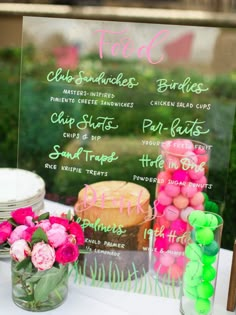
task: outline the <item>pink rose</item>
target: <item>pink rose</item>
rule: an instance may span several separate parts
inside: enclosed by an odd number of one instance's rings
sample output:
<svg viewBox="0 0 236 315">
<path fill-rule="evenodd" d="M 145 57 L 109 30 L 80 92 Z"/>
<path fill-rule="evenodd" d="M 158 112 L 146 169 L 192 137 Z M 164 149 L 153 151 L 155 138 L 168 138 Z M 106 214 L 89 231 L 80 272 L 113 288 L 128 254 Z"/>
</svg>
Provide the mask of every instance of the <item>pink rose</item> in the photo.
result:
<svg viewBox="0 0 236 315">
<path fill-rule="evenodd" d="M 42 228 L 45 232 L 49 231 L 51 227 L 51 223 L 50 222 L 47 218 L 46 220 L 41 220 L 37 225 L 37 226 Z"/>
<path fill-rule="evenodd" d="M 24 225 L 26 222 L 26 217 L 30 216 L 34 218 L 35 215 L 31 207 L 26 207 L 28 208 L 21 208 L 11 212 L 11 215 L 15 222 L 18 224 Z"/>
<path fill-rule="evenodd" d="M 64 243 L 65 243 L 67 239 L 67 235 L 66 230 L 64 226 L 56 223 L 54 223 L 49 231 L 46 231 L 46 232 L 48 239 L 49 244 L 55 248 L 59 247 L 60 246 Z"/>
<path fill-rule="evenodd" d="M 35 224 L 33 221 L 33 217 L 29 216 L 26 216 L 25 221 L 25 225 L 30 226 L 28 227 L 32 227 L 36 225 Z"/>
<path fill-rule="evenodd" d="M 12 232 L 8 240 L 10 244 L 11 244 L 18 240 L 23 239 L 23 232 L 29 227 L 25 225 L 19 225 L 21 226 L 17 226 Z"/>
<path fill-rule="evenodd" d="M 37 230 L 38 227 L 37 226 L 33 226 L 31 227 L 27 227 L 27 229 L 25 229 L 22 233 L 22 239 L 26 240 L 27 242 L 31 242 L 33 233 Z"/>
<path fill-rule="evenodd" d="M 76 245 L 69 242 L 61 246 L 56 250 L 56 261 L 59 263 L 64 264 L 71 263 L 76 261 L 79 255 L 79 251 L 77 246 Z"/>
<path fill-rule="evenodd" d="M 3 221 L 5 222 L 0 223 L 0 244 L 2 244 L 6 242 L 10 235 L 12 231 L 12 225 L 7 221 Z"/>
<path fill-rule="evenodd" d="M 73 244 L 77 244 L 77 241 L 75 235 L 71 234 L 70 233 L 67 237 L 67 241 Z"/>
<path fill-rule="evenodd" d="M 67 219 L 60 217 L 55 216 L 51 216 L 49 219 L 50 223 L 52 224 L 56 223 L 64 226 L 67 231 L 69 225 L 69 221 Z"/>
<path fill-rule="evenodd" d="M 43 243 L 45 242 L 39 242 L 34 245 L 33 248 L 31 255 L 31 259 L 34 266 L 39 270 L 45 270 L 50 269 L 53 265 L 55 261 L 55 250 L 48 244 Z"/>
<path fill-rule="evenodd" d="M 10 250 L 10 254 L 13 259 L 14 260 L 19 262 L 23 260 L 31 254 L 31 252 L 30 248 L 25 240 L 21 239 L 16 241 L 11 245 Z"/>
<path fill-rule="evenodd" d="M 77 242 L 78 245 L 84 245 L 84 233 L 82 227 L 76 222 L 71 222 L 69 226 L 68 230 L 71 234 L 75 235 Z"/>
</svg>

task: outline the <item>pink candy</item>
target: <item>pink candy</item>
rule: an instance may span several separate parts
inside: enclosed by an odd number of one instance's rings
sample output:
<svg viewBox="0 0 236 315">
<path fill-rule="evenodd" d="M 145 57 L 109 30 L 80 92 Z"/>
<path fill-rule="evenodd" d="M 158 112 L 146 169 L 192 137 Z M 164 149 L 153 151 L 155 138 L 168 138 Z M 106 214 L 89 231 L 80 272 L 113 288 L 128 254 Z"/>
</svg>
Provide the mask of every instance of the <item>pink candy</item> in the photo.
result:
<svg viewBox="0 0 236 315">
<path fill-rule="evenodd" d="M 193 209 L 198 210 L 202 210 L 203 212 L 204 208 L 204 204 L 202 203 L 193 207 L 195 208 Z"/>
<path fill-rule="evenodd" d="M 178 195 L 178 196 L 173 199 L 173 202 L 174 206 L 175 206 L 180 209 L 186 208 L 187 207 L 189 203 L 189 199 L 186 197 L 185 197 L 181 194 Z"/>
<path fill-rule="evenodd" d="M 174 172 L 172 178 L 174 181 L 181 182 L 187 182 L 189 180 L 189 176 L 187 171 L 180 169 L 175 171 Z"/>
<path fill-rule="evenodd" d="M 166 185 L 168 182 L 170 178 L 171 180 L 171 175 L 170 173 L 165 171 L 161 171 L 157 176 L 158 182 L 162 183 L 160 184 L 162 185 Z"/>
<path fill-rule="evenodd" d="M 179 158 L 174 156 L 168 155 L 165 159 L 165 161 L 164 165 L 165 169 L 169 171 L 170 172 L 172 172 L 180 168 L 181 166 L 181 164 Z"/>
<path fill-rule="evenodd" d="M 171 225 L 170 229 L 171 231 L 175 231 L 177 233 L 175 234 L 179 236 L 183 234 L 184 234 L 185 230 L 186 232 L 187 227 L 187 223 L 180 219 L 178 219 L 174 221 Z"/>
<path fill-rule="evenodd" d="M 195 195 L 198 190 L 195 186 L 185 185 L 187 186 L 183 186 L 181 189 L 181 192 L 184 197 L 191 198 Z"/>
<path fill-rule="evenodd" d="M 179 255 L 183 255 L 184 250 L 184 246 L 179 243 L 173 243 L 169 245 L 169 249 L 168 249 L 173 256 L 177 256 L 178 257 Z"/>
<path fill-rule="evenodd" d="M 158 217 L 158 221 L 161 227 L 165 227 L 163 228 L 168 229 L 170 227 L 171 223 L 165 216 L 161 216 L 159 219 Z"/>
<path fill-rule="evenodd" d="M 202 177 L 196 180 L 195 181 L 196 186 L 198 191 L 200 191 L 204 190 L 206 183 L 207 185 L 207 180 L 206 176 L 202 176 Z"/>
<path fill-rule="evenodd" d="M 190 179 L 195 180 L 199 180 L 203 175 L 204 177 L 204 170 L 200 170 L 190 169 L 188 172 Z"/>
<path fill-rule="evenodd" d="M 198 163 L 198 159 L 197 155 L 193 152 L 191 151 L 187 151 L 186 153 L 185 151 L 184 157 L 188 159 L 189 159 L 189 163 L 193 163 L 196 164 Z"/>
<path fill-rule="evenodd" d="M 203 148 L 196 148 L 194 151 L 194 152 L 198 157 L 198 164 L 202 163 L 202 162 L 206 163 L 208 161 L 209 157 L 207 151 Z"/>
<path fill-rule="evenodd" d="M 184 209 L 182 209 L 182 211 L 180 213 L 180 218 L 185 222 L 187 222 L 187 219 L 189 215 L 193 210 L 194 212 L 194 208 L 192 207 L 188 207 Z"/>
<path fill-rule="evenodd" d="M 164 189 L 165 192 L 168 196 L 173 197 L 177 197 L 175 196 L 179 195 L 180 191 L 180 187 L 176 185 L 172 184 L 166 184 L 165 188 Z"/>
<path fill-rule="evenodd" d="M 154 247 L 157 252 L 162 250 L 165 251 L 167 250 L 169 245 L 169 241 L 167 236 L 163 237 L 159 236 L 161 237 L 158 236 L 155 241 Z"/>
<path fill-rule="evenodd" d="M 169 266 L 173 264 L 175 260 L 175 259 L 170 253 L 166 252 L 165 252 L 161 254 L 160 257 L 160 261 L 161 265 L 165 266 Z"/>
<path fill-rule="evenodd" d="M 172 202 L 172 198 L 167 195 L 164 191 L 162 191 L 158 193 L 158 200 L 161 204 L 166 206 L 171 204 Z"/>
<path fill-rule="evenodd" d="M 196 206 L 204 203 L 204 196 L 202 192 L 197 192 L 190 200 L 190 205 L 192 206 Z"/>
<path fill-rule="evenodd" d="M 168 141 L 168 152 L 173 153 L 171 154 L 182 155 L 186 152 L 189 151 L 193 151 L 194 147 L 192 141 L 185 139 L 176 139 L 171 141 Z"/>
<path fill-rule="evenodd" d="M 171 205 L 170 205 L 166 207 L 164 211 L 164 214 L 167 220 L 172 221 L 176 220 L 179 216 L 180 212 L 175 206 Z"/>
</svg>

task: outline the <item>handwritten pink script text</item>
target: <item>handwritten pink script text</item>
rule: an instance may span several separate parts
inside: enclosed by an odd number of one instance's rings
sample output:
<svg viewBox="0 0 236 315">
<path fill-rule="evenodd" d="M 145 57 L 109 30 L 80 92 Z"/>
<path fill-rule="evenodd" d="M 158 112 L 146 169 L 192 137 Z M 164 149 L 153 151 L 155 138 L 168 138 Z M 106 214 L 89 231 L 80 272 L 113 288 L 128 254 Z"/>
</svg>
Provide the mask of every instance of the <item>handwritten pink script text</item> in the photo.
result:
<svg viewBox="0 0 236 315">
<path fill-rule="evenodd" d="M 146 210 L 142 208 L 142 196 L 144 192 L 142 188 L 137 196 L 136 203 L 135 205 L 128 200 L 123 196 L 117 197 L 119 198 L 111 197 L 111 196 L 104 193 L 99 193 L 99 196 L 97 193 L 90 185 L 85 185 L 85 192 L 83 197 L 83 201 L 80 204 L 84 206 L 77 212 L 83 212 L 87 210 L 90 210 L 94 205 L 98 205 L 98 203 L 102 210 L 106 207 L 106 200 L 109 200 L 113 205 L 114 206 L 119 208 L 120 213 L 124 213 L 122 212 L 125 211 L 130 215 L 135 208 L 137 214 L 142 213 L 147 213 L 147 211 Z"/>
<path fill-rule="evenodd" d="M 160 51 L 156 51 L 161 43 L 168 37 L 169 31 L 167 30 L 161 30 L 155 34 L 155 35 L 147 44 L 143 44 L 139 47 L 135 47 L 135 44 L 133 40 L 127 36 L 127 31 L 123 30 L 118 32 L 106 30 L 96 30 L 97 33 L 100 33 L 99 48 L 99 53 L 100 59 L 103 59 L 105 47 L 110 52 L 112 56 L 119 56 L 124 58 L 128 58 L 136 54 L 137 58 L 146 58 L 149 63 L 154 65 L 159 63 L 163 61 L 163 56 Z"/>
</svg>

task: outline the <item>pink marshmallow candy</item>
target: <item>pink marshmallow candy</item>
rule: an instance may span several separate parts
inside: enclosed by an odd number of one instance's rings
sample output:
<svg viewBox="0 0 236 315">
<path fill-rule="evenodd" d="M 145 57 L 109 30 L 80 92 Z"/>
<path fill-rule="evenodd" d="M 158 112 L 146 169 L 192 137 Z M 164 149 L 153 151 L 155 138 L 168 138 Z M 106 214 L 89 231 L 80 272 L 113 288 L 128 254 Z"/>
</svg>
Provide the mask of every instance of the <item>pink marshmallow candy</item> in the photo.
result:
<svg viewBox="0 0 236 315">
<path fill-rule="evenodd" d="M 161 253 L 160 257 L 160 261 L 161 265 L 165 266 L 169 266 L 173 264 L 175 260 L 175 259 L 171 254 L 167 252 L 162 252 L 164 253 Z"/>
<path fill-rule="evenodd" d="M 157 176 L 158 181 L 158 185 L 160 182 L 160 184 L 165 185 L 168 183 L 169 179 L 171 179 L 171 175 L 170 173 L 165 171 L 161 171 Z"/>
<path fill-rule="evenodd" d="M 190 169 L 188 173 L 190 178 L 193 180 L 199 180 L 203 175 L 204 177 L 204 172 L 205 174 L 204 170 L 200 170 Z"/>
<path fill-rule="evenodd" d="M 196 154 L 198 158 L 198 164 L 201 164 L 202 162 L 206 163 L 208 161 L 209 157 L 209 155 L 207 151 L 203 148 L 196 148 L 194 151 L 195 155 Z"/>
<path fill-rule="evenodd" d="M 173 222 L 171 225 L 170 229 L 171 231 L 175 231 L 177 233 L 175 234 L 179 236 L 181 235 L 185 232 L 187 227 L 187 223 L 180 219 L 178 219 L 174 221 Z"/>
<path fill-rule="evenodd" d="M 204 209 L 204 204 L 203 203 L 195 206 L 194 207 L 195 210 L 199 210 L 203 211 Z"/>
<path fill-rule="evenodd" d="M 197 192 L 190 200 L 190 205 L 196 207 L 194 206 L 198 206 L 204 203 L 204 196 L 202 192 Z"/>
<path fill-rule="evenodd" d="M 169 236 L 170 231 L 171 230 L 167 229 L 163 232 L 164 236 L 165 237 L 160 236 L 156 237 L 154 245 L 155 250 L 158 252 L 163 251 L 167 251 L 170 244 L 168 234 Z"/>
<path fill-rule="evenodd" d="M 207 180 L 206 176 L 202 176 L 200 179 L 193 181 L 197 184 L 199 185 L 196 186 L 198 191 L 200 191 L 204 190 L 206 183 L 207 185 Z"/>
<path fill-rule="evenodd" d="M 165 216 L 162 216 L 158 218 L 158 221 L 161 227 L 165 227 L 163 228 L 168 229 L 169 228 L 171 223 L 170 222 Z"/>
<path fill-rule="evenodd" d="M 184 158 L 186 158 L 190 160 L 189 163 L 193 164 L 197 164 L 198 163 L 198 159 L 197 155 L 193 152 L 192 151 L 189 151 L 185 152 L 183 159 Z"/>
<path fill-rule="evenodd" d="M 169 155 L 165 157 L 164 169 L 165 167 L 166 171 L 168 171 L 172 172 L 180 168 L 181 166 L 181 164 L 179 158 L 171 155 Z"/>
<path fill-rule="evenodd" d="M 186 208 L 181 210 L 180 214 L 180 218 L 185 222 L 187 222 L 187 219 L 191 212 L 195 210 L 194 209 L 193 207 L 188 207 Z"/>
<path fill-rule="evenodd" d="M 184 170 L 180 169 L 175 171 L 174 170 L 172 177 L 173 180 L 179 182 L 187 182 L 189 179 L 188 172 Z"/>
<path fill-rule="evenodd" d="M 171 184 L 167 184 L 164 189 L 165 192 L 168 196 L 173 197 L 177 197 L 175 196 L 179 195 L 180 191 L 180 187 L 177 185 Z"/>
<path fill-rule="evenodd" d="M 167 220 L 172 221 L 176 220 L 179 216 L 180 211 L 174 206 L 172 205 L 170 205 L 166 207 L 164 211 L 164 214 Z"/>
<path fill-rule="evenodd" d="M 164 191 L 160 191 L 158 194 L 158 198 L 157 198 L 159 203 L 166 206 L 171 204 L 172 202 L 172 198 L 165 193 Z"/>
<path fill-rule="evenodd" d="M 175 206 L 179 209 L 183 209 L 187 207 L 189 203 L 189 199 L 186 197 L 185 197 L 181 194 L 177 196 L 178 197 L 173 198 L 173 202 L 174 206 Z"/>
<path fill-rule="evenodd" d="M 190 140 L 184 139 L 176 139 L 172 141 L 170 148 L 172 154 L 182 155 L 186 152 L 189 151 L 193 151 L 194 147 L 192 142 Z"/>
<path fill-rule="evenodd" d="M 196 194 L 198 190 L 197 187 L 192 186 L 188 185 L 185 186 L 184 185 L 181 189 L 181 192 L 183 196 L 187 198 L 191 198 Z"/>
<path fill-rule="evenodd" d="M 179 243 L 172 243 L 174 244 L 170 244 L 169 247 L 168 251 L 170 251 L 170 252 L 173 256 L 177 257 L 181 255 L 183 255 L 184 250 L 184 246 Z"/>
</svg>

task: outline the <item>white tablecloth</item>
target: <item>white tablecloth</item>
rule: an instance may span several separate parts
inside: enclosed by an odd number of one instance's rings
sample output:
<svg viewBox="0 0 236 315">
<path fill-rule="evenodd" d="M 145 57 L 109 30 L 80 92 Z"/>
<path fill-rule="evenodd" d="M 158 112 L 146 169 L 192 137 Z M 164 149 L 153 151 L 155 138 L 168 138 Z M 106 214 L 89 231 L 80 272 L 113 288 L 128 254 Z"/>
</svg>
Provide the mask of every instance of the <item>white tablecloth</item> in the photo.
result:
<svg viewBox="0 0 236 315">
<path fill-rule="evenodd" d="M 179 299 L 174 299 L 155 296 L 132 293 L 126 293 L 128 292 L 101 288 L 97 288 L 83 285 L 81 286 L 72 279 L 69 286 L 69 292 L 68 297 L 64 304 L 58 308 L 49 312 L 49 314 L 62 315 L 107 315 L 123 315 L 132 314 L 136 315 L 151 314 L 179 315 Z M 232 259 L 232 252 L 221 248 L 219 262 L 217 284 L 216 289 L 214 315 L 232 315 L 236 313 L 226 311 L 230 272 Z M 27 312 L 14 305 L 11 298 L 11 286 L 10 259 L 0 259 L 0 314 L 11 315 L 36 314 L 31 312 Z M 48 204 L 52 210 L 53 204 Z"/>
<path fill-rule="evenodd" d="M 98 314 L 96 315 L 108 314 L 112 315 L 143 314 L 152 314 L 155 312 L 156 314 L 175 315 L 179 315 L 179 300 L 154 296 L 131 293 L 126 292 L 100 288 L 96 288 L 87 286 L 80 286 L 72 281 L 70 282 L 68 297 L 64 304 L 58 308 L 49 312 L 49 314 L 62 315 L 74 315 L 78 314 L 91 315 Z M 214 315 L 231 315 L 235 313 L 226 311 L 227 298 L 232 255 L 231 251 L 221 249 L 220 254 L 218 274 L 215 301 L 215 306 Z M 11 315 L 26 314 L 26 311 L 20 309 L 12 303 L 11 294 L 10 263 L 10 259 L 0 259 L 0 308 L 1 314 Z M 28 314 L 32 312 L 27 312 Z"/>
</svg>

